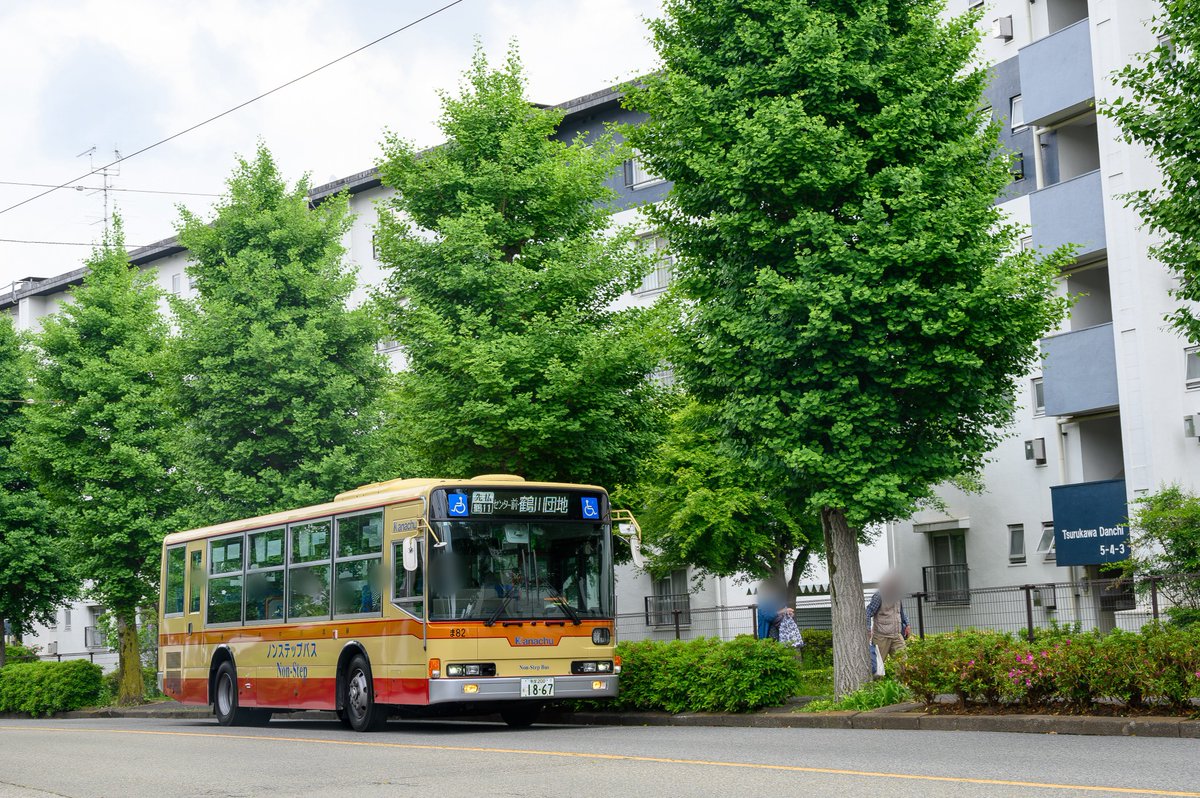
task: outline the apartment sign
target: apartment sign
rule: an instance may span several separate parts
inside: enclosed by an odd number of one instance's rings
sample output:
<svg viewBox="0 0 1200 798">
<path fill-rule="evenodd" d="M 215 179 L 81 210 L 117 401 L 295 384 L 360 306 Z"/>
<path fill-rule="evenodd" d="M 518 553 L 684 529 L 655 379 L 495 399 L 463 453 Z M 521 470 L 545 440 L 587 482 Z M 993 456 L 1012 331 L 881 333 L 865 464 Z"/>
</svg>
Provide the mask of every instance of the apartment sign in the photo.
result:
<svg viewBox="0 0 1200 798">
<path fill-rule="evenodd" d="M 1103 481 L 1051 487 L 1054 522 L 1056 562 L 1057 566 L 1094 565 L 1122 561 L 1130 557 L 1128 514 L 1124 479 Z"/>
</svg>

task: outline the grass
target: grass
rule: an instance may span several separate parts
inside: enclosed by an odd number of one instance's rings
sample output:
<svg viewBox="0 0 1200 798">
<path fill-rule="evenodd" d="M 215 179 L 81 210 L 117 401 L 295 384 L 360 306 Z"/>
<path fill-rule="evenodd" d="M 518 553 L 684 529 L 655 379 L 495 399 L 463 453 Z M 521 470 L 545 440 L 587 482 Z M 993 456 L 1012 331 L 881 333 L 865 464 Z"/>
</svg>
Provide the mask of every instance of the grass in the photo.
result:
<svg viewBox="0 0 1200 798">
<path fill-rule="evenodd" d="M 906 687 L 890 678 L 886 678 L 870 683 L 837 701 L 831 698 L 812 701 L 799 710 L 805 712 L 850 711 L 867 711 L 884 707 L 910 700 L 911 694 Z"/>
<path fill-rule="evenodd" d="M 830 696 L 833 692 L 833 686 L 832 667 L 820 667 L 801 671 L 801 683 L 796 695 L 805 696 Z"/>
</svg>

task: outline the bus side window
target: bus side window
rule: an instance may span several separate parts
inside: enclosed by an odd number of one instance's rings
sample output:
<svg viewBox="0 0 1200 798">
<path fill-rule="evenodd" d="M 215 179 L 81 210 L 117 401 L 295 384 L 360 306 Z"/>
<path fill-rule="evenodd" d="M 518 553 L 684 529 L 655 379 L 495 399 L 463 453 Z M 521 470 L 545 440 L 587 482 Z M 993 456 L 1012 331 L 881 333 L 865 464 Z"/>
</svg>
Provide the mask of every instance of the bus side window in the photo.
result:
<svg viewBox="0 0 1200 798">
<path fill-rule="evenodd" d="M 203 555 L 202 550 L 198 549 L 191 552 L 188 580 L 189 589 L 188 613 L 199 613 L 201 604 L 201 587 L 205 576 L 202 559 Z"/>
<path fill-rule="evenodd" d="M 164 615 L 182 614 L 184 610 L 184 587 L 186 560 L 186 549 L 181 546 L 174 548 L 168 549 L 166 553 L 166 580 L 164 588 L 164 604 L 163 611 Z"/>
</svg>

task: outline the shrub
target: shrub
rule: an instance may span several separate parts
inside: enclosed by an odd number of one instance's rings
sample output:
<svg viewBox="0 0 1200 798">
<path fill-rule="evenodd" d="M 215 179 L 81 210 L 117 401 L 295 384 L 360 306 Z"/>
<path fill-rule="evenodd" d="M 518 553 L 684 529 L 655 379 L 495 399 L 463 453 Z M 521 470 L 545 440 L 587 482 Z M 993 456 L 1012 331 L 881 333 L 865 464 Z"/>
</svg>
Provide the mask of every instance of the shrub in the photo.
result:
<svg viewBox="0 0 1200 798">
<path fill-rule="evenodd" d="M 822 630 L 804 629 L 802 633 L 805 643 L 803 650 L 803 659 L 805 668 L 814 669 L 832 667 L 833 661 L 832 632 L 828 630 Z"/>
<path fill-rule="evenodd" d="M 1067 626 L 1040 633 L 1033 643 L 998 632 L 962 631 L 911 642 L 895 663 L 894 674 L 926 704 L 933 703 L 940 694 L 955 694 L 962 703 L 977 702 L 985 704 L 1022 703 L 1035 707 L 1061 703 L 1081 710 L 1104 698 L 1136 707 L 1148 702 L 1185 710 L 1193 697 L 1200 696 L 1200 630 L 1151 623 L 1140 633 L 1115 631 L 1103 636 L 1096 632 L 1082 633 Z"/>
<path fill-rule="evenodd" d="M 38 661 L 38 648 L 17 644 L 5 644 L 6 663 L 9 664 L 25 662 L 33 662 Z"/>
<path fill-rule="evenodd" d="M 24 713 L 37 717 L 64 711 L 69 711 L 95 704 L 100 697 L 102 686 L 101 668 L 82 659 L 63 662 L 18 663 L 0 668 L 0 712 Z"/>
<path fill-rule="evenodd" d="M 797 692 L 800 681 L 800 671 L 792 650 L 773 641 L 740 637 L 728 642 L 705 638 L 689 641 L 645 641 L 619 644 L 617 651 L 622 658 L 619 696 L 614 701 L 601 704 L 597 708 L 640 711 L 695 712 L 745 712 L 783 703 Z"/>
</svg>

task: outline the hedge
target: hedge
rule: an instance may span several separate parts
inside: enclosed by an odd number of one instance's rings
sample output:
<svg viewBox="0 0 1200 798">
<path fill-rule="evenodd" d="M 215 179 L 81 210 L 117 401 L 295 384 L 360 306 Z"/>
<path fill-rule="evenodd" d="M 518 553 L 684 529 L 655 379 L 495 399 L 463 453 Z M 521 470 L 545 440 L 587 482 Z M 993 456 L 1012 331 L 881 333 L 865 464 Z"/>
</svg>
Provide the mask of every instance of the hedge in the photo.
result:
<svg viewBox="0 0 1200 798">
<path fill-rule="evenodd" d="M 832 632 L 828 630 L 803 629 L 802 633 L 805 644 L 803 651 L 804 667 L 811 668 L 832 667 L 833 661 Z"/>
<path fill-rule="evenodd" d="M 17 663 L 0 668 L 0 712 L 24 713 L 34 716 L 45 716 L 58 712 L 69 711 L 95 704 L 101 695 L 102 672 L 100 667 L 84 660 L 72 660 L 64 662 Z"/>
<path fill-rule="evenodd" d="M 587 708 L 625 711 L 708 712 L 744 712 L 782 704 L 797 693 L 800 682 L 800 669 L 793 650 L 770 640 L 758 640 L 745 636 L 726 642 L 711 637 L 688 641 L 648 641 L 620 643 L 616 649 L 622 660 L 619 695 L 615 700 L 590 704 Z"/>
<path fill-rule="evenodd" d="M 987 631 L 963 631 L 913 640 L 897 658 L 894 673 L 920 700 L 931 705 L 939 694 L 957 695 L 959 702 L 990 705 L 1021 704 L 1032 707 L 1064 705 L 1083 710 L 1102 700 L 1134 707 L 1157 705 L 1177 710 L 1188 710 L 1192 698 L 1200 697 L 1200 629 L 1150 623 L 1139 634 L 1117 630 L 1105 634 L 1058 629 L 1041 632 L 1033 643 L 1006 633 Z"/>
</svg>

